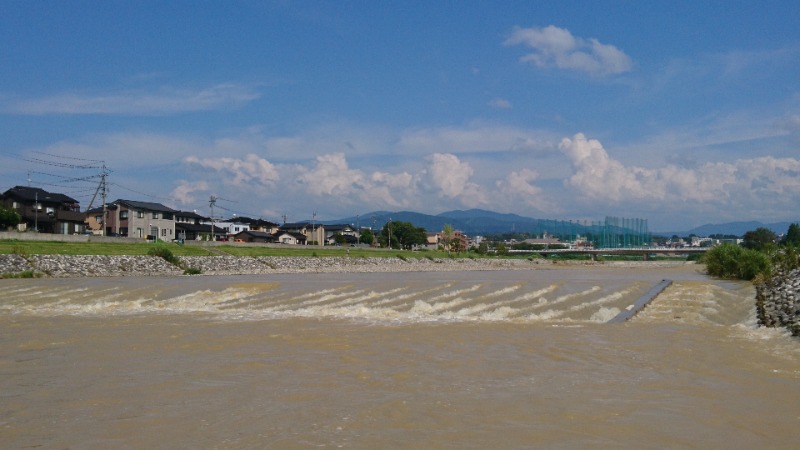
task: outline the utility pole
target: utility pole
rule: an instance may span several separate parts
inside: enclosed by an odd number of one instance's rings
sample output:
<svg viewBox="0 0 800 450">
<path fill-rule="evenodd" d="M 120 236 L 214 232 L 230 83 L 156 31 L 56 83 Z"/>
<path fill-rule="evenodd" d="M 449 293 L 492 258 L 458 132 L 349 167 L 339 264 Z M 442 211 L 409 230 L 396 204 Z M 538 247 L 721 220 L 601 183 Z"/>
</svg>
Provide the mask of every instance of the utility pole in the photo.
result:
<svg viewBox="0 0 800 450">
<path fill-rule="evenodd" d="M 211 218 L 211 241 L 214 242 L 215 240 L 215 235 L 214 214 L 214 207 L 217 200 L 217 197 L 216 197 L 212 195 L 210 197 L 209 203 L 211 215 L 210 220 Z"/>
<path fill-rule="evenodd" d="M 102 204 L 102 217 L 101 232 L 101 236 L 106 236 L 106 231 L 107 207 L 107 203 L 106 205 L 107 197 L 106 177 L 107 173 L 105 164 L 103 161 L 101 176 L 101 182 L 102 190 L 101 194 Z"/>
<path fill-rule="evenodd" d="M 98 161 L 102 163 L 101 166 L 100 182 L 87 208 L 87 213 L 91 210 L 98 193 L 101 193 L 102 205 L 102 215 L 100 220 L 101 230 L 101 235 L 106 237 L 106 232 L 107 216 L 108 212 L 106 203 L 107 201 L 107 182 L 106 178 L 108 174 L 108 171 L 104 161 Z"/>
<path fill-rule="evenodd" d="M 312 231 L 311 235 L 313 240 L 312 242 L 316 242 L 315 229 L 315 224 L 316 212 L 315 210 L 312 214 Z"/>
</svg>

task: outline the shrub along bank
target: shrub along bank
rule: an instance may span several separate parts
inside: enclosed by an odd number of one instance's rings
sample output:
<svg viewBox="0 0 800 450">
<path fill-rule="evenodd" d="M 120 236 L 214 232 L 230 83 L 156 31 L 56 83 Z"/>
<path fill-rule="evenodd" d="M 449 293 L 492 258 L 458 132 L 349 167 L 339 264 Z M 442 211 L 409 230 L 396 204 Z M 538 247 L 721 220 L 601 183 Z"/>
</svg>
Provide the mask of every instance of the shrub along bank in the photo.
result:
<svg viewBox="0 0 800 450">
<path fill-rule="evenodd" d="M 746 233 L 745 242 L 747 248 L 732 244 L 721 245 L 708 251 L 703 258 L 708 274 L 722 278 L 752 280 L 756 287 L 756 306 L 759 324 L 768 327 L 785 327 L 796 336 L 800 336 L 800 227 L 793 223 L 783 240 L 777 244 L 774 234 L 770 236 L 762 229 Z"/>
</svg>

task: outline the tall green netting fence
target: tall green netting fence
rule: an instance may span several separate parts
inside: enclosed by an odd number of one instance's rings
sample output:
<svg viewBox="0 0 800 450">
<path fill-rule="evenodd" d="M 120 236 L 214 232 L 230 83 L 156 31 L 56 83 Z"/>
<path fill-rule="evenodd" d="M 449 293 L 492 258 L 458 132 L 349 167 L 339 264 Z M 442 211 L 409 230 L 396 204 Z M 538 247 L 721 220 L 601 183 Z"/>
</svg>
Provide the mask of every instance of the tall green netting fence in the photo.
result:
<svg viewBox="0 0 800 450">
<path fill-rule="evenodd" d="M 649 231 L 647 220 L 638 218 L 624 218 L 607 216 L 604 221 L 556 220 L 538 220 L 535 232 L 539 234 L 545 234 L 558 238 L 562 241 L 574 241 L 578 238 L 582 238 L 592 243 L 595 248 L 612 248 L 645 247 L 650 245 L 652 235 Z"/>
</svg>

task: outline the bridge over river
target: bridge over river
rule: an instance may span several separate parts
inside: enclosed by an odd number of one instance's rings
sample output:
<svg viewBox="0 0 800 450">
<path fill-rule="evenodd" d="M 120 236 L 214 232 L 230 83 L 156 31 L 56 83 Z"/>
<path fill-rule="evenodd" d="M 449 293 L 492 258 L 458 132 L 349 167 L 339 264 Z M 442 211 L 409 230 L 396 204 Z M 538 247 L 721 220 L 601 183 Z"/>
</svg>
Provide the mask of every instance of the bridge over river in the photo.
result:
<svg viewBox="0 0 800 450">
<path fill-rule="evenodd" d="M 568 254 L 577 254 L 590 255 L 592 260 L 595 261 L 598 255 L 627 255 L 642 256 L 645 261 L 649 260 L 651 256 L 658 255 L 678 255 L 699 254 L 704 253 L 710 249 L 707 247 L 686 247 L 682 248 L 664 247 L 618 247 L 616 248 L 592 248 L 576 249 L 572 248 L 562 249 L 517 250 L 509 250 L 510 253 L 521 254 L 519 253 L 539 254 L 546 257 L 551 255 Z"/>
</svg>

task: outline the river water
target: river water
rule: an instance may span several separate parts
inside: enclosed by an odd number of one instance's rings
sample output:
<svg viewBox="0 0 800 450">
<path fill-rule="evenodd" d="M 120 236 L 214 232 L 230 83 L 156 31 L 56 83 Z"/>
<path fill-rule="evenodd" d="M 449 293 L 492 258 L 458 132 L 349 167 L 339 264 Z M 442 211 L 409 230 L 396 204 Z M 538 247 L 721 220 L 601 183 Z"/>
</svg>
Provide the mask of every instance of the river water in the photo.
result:
<svg viewBox="0 0 800 450">
<path fill-rule="evenodd" d="M 756 328 L 751 285 L 713 280 L 700 273 L 701 266 L 685 265 L 673 267 L 555 267 L 535 270 L 367 274 L 296 274 L 261 276 L 0 280 L 0 445 L 4 448 L 330 448 L 796 448 L 800 435 L 800 342 L 783 332 Z M 663 279 L 675 282 L 628 323 L 605 323 Z"/>
</svg>

